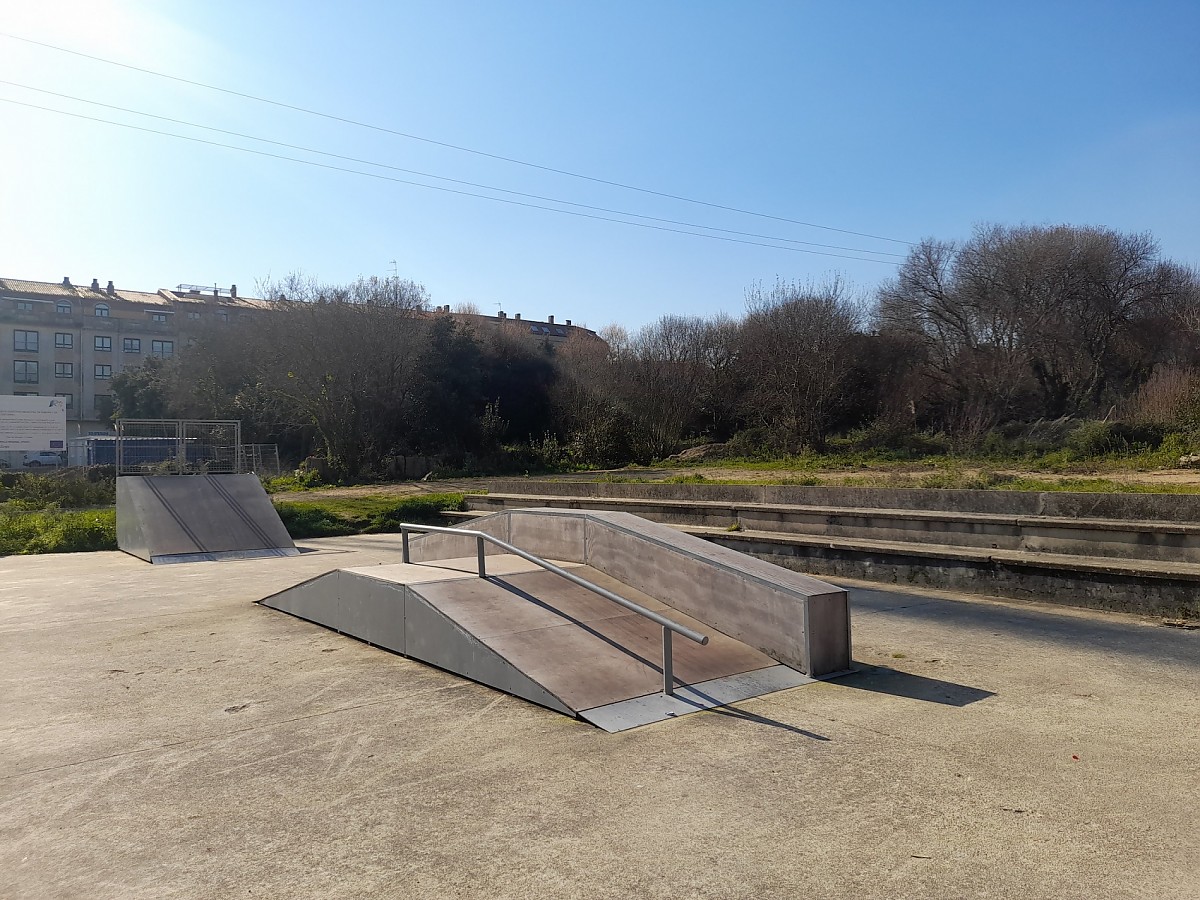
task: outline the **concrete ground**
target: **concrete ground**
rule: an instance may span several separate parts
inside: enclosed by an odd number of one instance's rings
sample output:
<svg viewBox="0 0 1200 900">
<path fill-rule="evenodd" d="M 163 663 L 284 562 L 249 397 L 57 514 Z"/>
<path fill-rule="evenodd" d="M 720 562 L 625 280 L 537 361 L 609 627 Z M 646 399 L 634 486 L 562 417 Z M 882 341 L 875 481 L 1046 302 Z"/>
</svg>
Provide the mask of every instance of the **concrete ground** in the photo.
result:
<svg viewBox="0 0 1200 900">
<path fill-rule="evenodd" d="M 852 584 L 855 656 L 867 669 L 846 678 L 614 735 L 261 607 L 251 601 L 329 569 L 398 560 L 398 539 L 381 536 L 306 542 L 318 550 L 297 558 L 152 567 L 118 552 L 0 559 L 0 898 L 346 897 L 577 898 L 1200 897 L 1200 632 L 1168 628 L 1156 620 Z"/>
</svg>

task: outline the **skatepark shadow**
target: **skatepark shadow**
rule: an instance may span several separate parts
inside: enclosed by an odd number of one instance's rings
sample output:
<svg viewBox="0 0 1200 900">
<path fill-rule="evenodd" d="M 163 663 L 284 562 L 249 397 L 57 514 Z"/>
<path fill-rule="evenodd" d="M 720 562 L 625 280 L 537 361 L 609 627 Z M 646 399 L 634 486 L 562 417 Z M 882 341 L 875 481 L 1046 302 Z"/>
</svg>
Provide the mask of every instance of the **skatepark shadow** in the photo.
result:
<svg viewBox="0 0 1200 900">
<path fill-rule="evenodd" d="M 878 693 L 952 706 L 961 707 L 995 696 L 993 692 L 956 683 L 903 672 L 883 666 L 869 668 L 838 678 L 835 683 L 841 686 Z"/>
<path fill-rule="evenodd" d="M 677 701 L 694 706 L 698 712 L 706 712 L 733 719 L 776 728 L 818 741 L 827 742 L 832 740 L 826 736 L 761 715 L 731 706 L 712 706 L 696 702 L 686 695 L 690 693 L 713 704 L 719 703 L 716 699 L 705 693 L 694 685 L 685 685 L 680 683 L 679 688 L 685 688 L 687 692 L 679 692 L 674 695 Z"/>
<path fill-rule="evenodd" d="M 820 742 L 830 742 L 832 739 L 824 735 L 814 732 L 758 714 L 731 707 L 716 707 L 704 710 L 712 714 L 732 719 L 779 729 Z"/>
<path fill-rule="evenodd" d="M 965 635 L 1004 636 L 1033 639 L 1041 643 L 1056 643 L 1073 649 L 1085 648 L 1128 658 L 1147 659 L 1200 668 L 1200 633 L 1152 626 L 1132 621 L 1087 617 L 1069 609 L 1059 611 L 1045 605 L 1020 606 L 1014 602 L 998 603 L 985 596 L 965 596 L 960 599 L 945 596 L 889 591 L 884 588 L 870 588 L 860 583 L 844 585 L 850 593 L 852 618 L 864 615 L 927 624 L 934 628 L 952 628 Z M 829 579 L 838 584 L 841 579 Z"/>
</svg>

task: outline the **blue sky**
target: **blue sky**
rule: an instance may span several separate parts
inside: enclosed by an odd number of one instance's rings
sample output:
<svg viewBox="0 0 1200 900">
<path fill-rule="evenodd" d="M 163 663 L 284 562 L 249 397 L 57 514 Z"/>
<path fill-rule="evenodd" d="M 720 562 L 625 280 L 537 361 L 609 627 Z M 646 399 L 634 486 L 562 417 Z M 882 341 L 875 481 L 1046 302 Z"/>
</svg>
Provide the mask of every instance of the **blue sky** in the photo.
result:
<svg viewBox="0 0 1200 900">
<path fill-rule="evenodd" d="M 1194 2 L 934 3 L 360 3 L 107 0 L 0 0 L 0 32 L 492 154 L 774 217 L 750 216 L 587 181 L 291 111 L 0 37 L 0 80 L 392 166 L 629 213 L 770 236 L 767 247 L 718 241 L 496 203 L 159 136 L 0 102 L 0 275 L 40 280 L 113 281 L 130 288 L 235 282 L 247 294 L 259 279 L 300 271 L 330 282 L 395 271 L 427 285 L 436 304 L 476 303 L 482 310 L 636 327 L 666 314 L 741 313 L 745 289 L 758 280 L 844 278 L 866 293 L 891 274 L 907 240 L 967 238 L 976 223 L 1087 224 L 1154 233 L 1170 258 L 1200 266 L 1200 5 Z M 445 182 L 269 146 L 0 84 L 1 98 L 432 184 Z M 847 259 L 796 252 L 778 239 L 842 246 Z M 805 227 L 787 219 L 878 237 Z"/>
</svg>

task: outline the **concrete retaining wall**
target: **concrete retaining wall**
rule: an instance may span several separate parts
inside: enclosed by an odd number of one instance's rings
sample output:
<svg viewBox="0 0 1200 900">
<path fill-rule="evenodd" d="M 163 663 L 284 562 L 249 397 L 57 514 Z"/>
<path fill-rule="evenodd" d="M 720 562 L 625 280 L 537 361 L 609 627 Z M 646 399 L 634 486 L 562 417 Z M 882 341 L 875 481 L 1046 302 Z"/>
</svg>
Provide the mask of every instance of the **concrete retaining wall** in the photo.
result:
<svg viewBox="0 0 1200 900">
<path fill-rule="evenodd" d="M 552 508 L 628 511 L 653 521 L 676 525 L 724 528 L 736 523 L 744 530 L 965 547 L 1112 558 L 1200 563 L 1200 525 L 1172 523 L 1033 516 L 898 509 L 790 507 L 765 507 L 755 504 L 713 500 L 544 498 L 539 501 Z M 527 506 L 537 498 L 494 494 L 472 496 L 467 500 L 473 509 L 492 511 Z"/>
<path fill-rule="evenodd" d="M 827 506 L 860 509 L 867 508 L 969 512 L 1016 515 L 1100 518 L 1188 523 L 1200 523 L 1200 495 L 1079 493 L 1073 492 L 1028 492 L 993 490 L 943 490 L 774 485 L 732 485 L 549 481 L 522 479 L 497 479 L 488 484 L 491 492 L 563 497 L 722 501 L 738 503 Z"/>
</svg>

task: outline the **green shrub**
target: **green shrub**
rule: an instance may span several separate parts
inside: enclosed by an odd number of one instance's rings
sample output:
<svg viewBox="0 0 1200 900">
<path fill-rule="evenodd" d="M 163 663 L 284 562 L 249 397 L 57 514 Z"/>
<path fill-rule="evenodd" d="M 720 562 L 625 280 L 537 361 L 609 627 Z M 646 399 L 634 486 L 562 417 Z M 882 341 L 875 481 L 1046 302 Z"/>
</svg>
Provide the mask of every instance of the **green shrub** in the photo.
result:
<svg viewBox="0 0 1200 900">
<path fill-rule="evenodd" d="M 1082 423 L 1067 439 L 1066 447 L 1085 457 L 1095 457 L 1109 454 L 1135 452 L 1156 449 L 1163 440 L 1163 429 L 1156 425 L 1116 422 L 1090 421 Z"/>
<path fill-rule="evenodd" d="M 313 538 L 339 536 L 359 533 L 352 525 L 332 511 L 322 508 L 317 504 L 277 503 L 276 508 L 287 531 L 294 538 Z"/>
<path fill-rule="evenodd" d="M 7 507 L 0 509 L 0 554 L 22 554 L 79 552 L 117 549 L 116 536 L 115 510 L 75 511 L 46 510 L 39 512 L 19 511 Z"/>
<path fill-rule="evenodd" d="M 286 528 L 293 538 L 312 538 L 375 533 L 393 533 L 399 531 L 399 525 L 406 522 L 417 524 L 436 524 L 445 522 L 444 512 L 453 510 L 460 511 L 466 507 L 464 494 L 429 494 L 400 498 L 367 497 L 306 501 L 278 501 L 275 505 Z"/>
<path fill-rule="evenodd" d="M 432 524 L 443 520 L 445 511 L 463 511 L 466 507 L 464 495 L 458 494 L 431 494 L 405 498 L 399 501 L 391 508 L 378 513 L 373 516 L 368 530 L 372 532 L 392 532 L 398 530 L 399 525 L 406 522 L 418 524 Z"/>
<path fill-rule="evenodd" d="M 315 470 L 305 470 L 300 469 L 272 478 L 263 478 L 262 480 L 265 490 L 269 493 L 299 492 L 314 489 L 322 485 L 320 474 Z"/>
<path fill-rule="evenodd" d="M 0 502 L 11 502 L 25 509 L 40 509 L 52 507 L 79 508 L 111 505 L 115 503 L 115 474 L 94 476 L 87 470 L 69 469 L 44 474 L 27 472 L 6 472 L 0 480 Z"/>
</svg>

